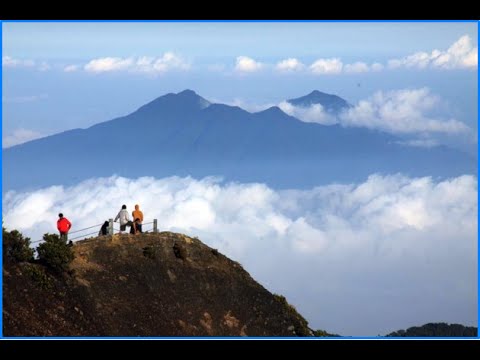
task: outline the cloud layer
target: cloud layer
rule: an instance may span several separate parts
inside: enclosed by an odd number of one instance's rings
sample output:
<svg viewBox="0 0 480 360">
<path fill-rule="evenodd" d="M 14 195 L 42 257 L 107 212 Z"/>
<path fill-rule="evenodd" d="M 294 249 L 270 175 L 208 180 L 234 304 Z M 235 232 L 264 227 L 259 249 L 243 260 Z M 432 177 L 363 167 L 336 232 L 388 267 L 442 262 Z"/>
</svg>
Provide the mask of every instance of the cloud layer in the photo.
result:
<svg viewBox="0 0 480 360">
<path fill-rule="evenodd" d="M 295 106 L 290 103 L 286 101 L 284 101 L 277 105 L 281 110 L 288 114 L 288 115 L 293 116 L 305 122 L 312 122 L 321 124 L 326 125 L 330 125 L 334 124 L 338 122 L 335 116 L 328 114 L 320 104 L 314 104 L 309 107 L 305 107 Z"/>
<path fill-rule="evenodd" d="M 310 69 L 313 74 L 337 74 L 341 73 L 343 68 L 343 64 L 341 60 L 338 58 L 330 58 L 328 59 L 319 59 L 315 61 L 311 66 L 310 64 Z"/>
<path fill-rule="evenodd" d="M 473 46 L 471 38 L 465 34 L 453 44 L 445 51 L 441 51 L 436 49 L 430 53 L 423 51 L 412 54 L 399 59 L 391 59 L 388 63 L 388 68 L 398 68 L 402 67 L 423 69 L 428 67 L 432 68 L 447 69 L 452 69 L 477 68 L 478 64 L 478 48 Z"/>
<path fill-rule="evenodd" d="M 463 123 L 454 119 L 450 119 L 446 120 L 434 118 L 430 114 L 440 102 L 440 98 L 430 93 L 429 88 L 422 88 L 418 89 L 407 89 L 384 92 L 381 91 L 377 92 L 370 98 L 359 102 L 352 108 L 340 115 L 340 122 L 346 126 L 361 126 L 370 128 L 383 130 L 392 133 L 422 133 L 426 132 L 456 134 L 467 132 L 470 129 Z"/>
<path fill-rule="evenodd" d="M 387 61 L 387 69 L 407 68 L 424 69 L 428 68 L 445 69 L 476 69 L 478 66 L 478 48 L 472 44 L 472 40 L 467 34 L 460 38 L 446 50 L 434 50 L 430 52 L 422 51 L 397 59 L 391 59 Z M 385 69 L 385 66 L 379 62 L 375 62 L 369 65 L 361 60 L 351 64 L 344 64 L 340 58 L 319 58 L 309 68 L 313 74 L 319 75 L 347 73 L 356 73 L 377 72 Z"/>
<path fill-rule="evenodd" d="M 295 57 L 290 57 L 280 60 L 274 64 L 263 63 L 248 56 L 238 56 L 235 60 L 234 71 L 241 74 L 254 73 L 265 70 L 274 70 L 280 73 L 295 73 L 321 75 L 355 74 L 381 71 L 387 69 L 476 69 L 478 65 L 478 47 L 474 45 L 472 39 L 467 35 L 463 35 L 446 50 L 419 51 L 403 57 L 387 60 L 384 65 L 378 61 L 370 63 L 361 60 L 351 63 L 344 63 L 340 57 L 318 58 L 309 65 L 305 65 L 301 60 Z M 82 67 L 86 72 L 97 73 L 126 71 L 132 73 L 161 74 L 173 70 L 187 70 L 191 68 L 191 64 L 177 54 L 170 51 L 158 57 L 141 56 L 137 57 L 104 57 L 92 59 Z M 42 71 L 51 69 L 50 65 L 44 61 L 40 62 L 29 59 L 19 59 L 5 55 L 2 59 L 2 66 L 12 68 L 32 68 Z M 210 71 L 230 73 L 232 68 L 223 63 L 212 63 L 202 67 Z M 65 72 L 73 72 L 79 70 L 81 65 L 72 65 L 57 66 Z"/>
<path fill-rule="evenodd" d="M 285 72 L 290 72 L 303 70 L 305 67 L 305 65 L 295 58 L 288 58 L 277 63 L 276 68 L 277 70 Z"/>
<path fill-rule="evenodd" d="M 346 73 L 356 73 L 377 72 L 386 69 L 407 68 L 424 69 L 428 68 L 445 69 L 476 69 L 478 66 L 478 48 L 473 45 L 472 40 L 467 34 L 460 38 L 446 50 L 434 50 L 430 52 L 422 51 L 397 59 L 389 59 L 386 66 L 379 62 L 374 62 L 370 65 L 362 61 L 344 64 L 339 57 L 331 58 L 320 58 L 313 62 L 309 67 L 311 73 L 317 75 L 322 75 Z M 302 65 L 300 61 L 292 57 L 277 64 L 277 70 L 284 70 L 289 68 L 289 61 L 293 66 L 293 61 Z M 303 69 L 303 67 L 299 67 L 297 70 Z"/>
<path fill-rule="evenodd" d="M 145 56 L 136 58 L 134 57 L 125 58 L 115 57 L 106 57 L 94 59 L 87 63 L 84 67 L 85 72 L 97 73 L 123 71 L 148 73 L 153 74 L 159 74 L 174 70 L 188 70 L 191 66 L 182 57 L 172 52 L 166 52 L 162 57 L 149 57 Z M 67 68 L 72 71 L 72 66 L 66 68 L 63 70 L 67 72 Z"/>
<path fill-rule="evenodd" d="M 401 175 L 385 176 L 372 175 L 364 183 L 348 185 L 333 184 L 308 190 L 275 191 L 262 184 L 223 183 L 213 177 L 200 180 L 176 177 L 160 179 L 149 178 L 129 179 L 114 176 L 86 181 L 72 187 L 55 186 L 28 193 L 9 192 L 3 198 L 3 214 L 6 228 L 17 228 L 36 241 L 45 232 L 54 232 L 58 212 L 62 211 L 73 223 L 73 230 L 103 223 L 106 219 L 114 217 L 124 202 L 130 211 L 137 202 L 144 211 L 147 223 L 157 217 L 160 229 L 176 231 L 199 237 L 203 241 L 243 264 L 247 271 L 271 291 L 283 294 L 310 322 L 311 326 L 346 335 L 376 335 L 432 321 L 443 321 L 477 325 L 477 178 L 470 175 L 438 182 L 430 178 L 408 178 Z"/>
<path fill-rule="evenodd" d="M 427 87 L 416 89 L 403 89 L 384 92 L 379 90 L 369 98 L 360 101 L 351 108 L 339 114 L 335 117 L 325 112 L 321 105 L 315 104 L 310 107 L 299 107 L 286 102 L 279 103 L 279 107 L 286 113 L 306 122 L 314 122 L 326 125 L 330 124 L 339 123 L 344 126 L 363 127 L 385 131 L 394 134 L 430 134 L 434 133 L 455 134 L 467 133 L 470 129 L 461 121 L 454 119 L 441 119 L 432 114 L 441 103 L 440 98 L 431 93 Z"/>
<path fill-rule="evenodd" d="M 249 57 L 245 56 L 240 56 L 236 58 L 236 62 L 235 69 L 238 72 L 245 73 L 249 73 L 258 71 L 262 69 L 263 65 L 263 64 Z"/>
<path fill-rule="evenodd" d="M 446 50 L 434 50 L 430 52 L 422 51 L 397 59 L 391 59 L 387 61 L 385 65 L 379 62 L 374 62 L 370 64 L 363 61 L 359 61 L 352 63 L 344 63 L 340 57 L 324 58 L 319 58 L 307 67 L 297 58 L 290 58 L 280 61 L 276 64 L 275 69 L 280 72 L 303 72 L 307 71 L 315 75 L 355 74 L 381 71 L 385 69 L 395 69 L 400 68 L 413 69 L 425 69 L 429 68 L 440 69 L 476 69 L 478 66 L 478 48 L 473 45 L 472 40 L 467 34 L 460 38 Z"/>
</svg>

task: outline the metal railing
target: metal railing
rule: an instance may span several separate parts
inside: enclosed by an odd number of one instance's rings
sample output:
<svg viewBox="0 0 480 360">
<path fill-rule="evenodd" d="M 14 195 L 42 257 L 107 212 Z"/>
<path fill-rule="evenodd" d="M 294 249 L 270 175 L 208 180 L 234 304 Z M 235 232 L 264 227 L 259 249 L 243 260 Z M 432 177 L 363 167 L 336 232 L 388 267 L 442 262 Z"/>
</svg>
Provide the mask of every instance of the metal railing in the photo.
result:
<svg viewBox="0 0 480 360">
<path fill-rule="evenodd" d="M 159 232 L 158 231 L 157 224 L 157 219 L 153 219 L 153 221 L 145 223 L 142 223 L 142 232 L 146 233 L 151 231 L 155 233 Z M 119 233 L 120 229 L 114 227 L 114 223 L 113 219 L 109 219 L 108 235 L 111 235 Z M 94 225 L 81 229 L 73 231 L 69 231 L 68 235 L 80 233 L 93 228 L 97 228 L 103 225 L 103 223 Z M 99 233 L 99 229 L 98 231 L 87 233 L 89 234 L 83 234 L 72 238 L 68 238 L 69 241 L 77 240 L 81 238 L 85 238 Z M 44 241 L 43 237 L 42 239 L 31 241 L 31 243 L 38 243 Z M 153 226 L 148 228 L 148 230 L 144 230 L 143 226 L 153 224 Z"/>
</svg>

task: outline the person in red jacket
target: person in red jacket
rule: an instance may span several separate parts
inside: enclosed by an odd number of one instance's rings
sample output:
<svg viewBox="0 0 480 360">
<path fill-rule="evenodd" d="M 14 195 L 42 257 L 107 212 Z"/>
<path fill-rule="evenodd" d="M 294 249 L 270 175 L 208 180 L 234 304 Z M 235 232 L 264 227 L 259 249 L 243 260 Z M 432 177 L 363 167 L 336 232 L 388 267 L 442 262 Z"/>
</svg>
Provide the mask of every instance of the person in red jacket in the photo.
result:
<svg viewBox="0 0 480 360">
<path fill-rule="evenodd" d="M 57 229 L 59 230 L 60 234 L 60 238 L 65 240 L 65 242 L 67 242 L 68 234 L 68 232 L 72 226 L 71 222 L 66 218 L 64 217 L 62 213 L 58 214 L 59 218 L 57 222 Z"/>
</svg>

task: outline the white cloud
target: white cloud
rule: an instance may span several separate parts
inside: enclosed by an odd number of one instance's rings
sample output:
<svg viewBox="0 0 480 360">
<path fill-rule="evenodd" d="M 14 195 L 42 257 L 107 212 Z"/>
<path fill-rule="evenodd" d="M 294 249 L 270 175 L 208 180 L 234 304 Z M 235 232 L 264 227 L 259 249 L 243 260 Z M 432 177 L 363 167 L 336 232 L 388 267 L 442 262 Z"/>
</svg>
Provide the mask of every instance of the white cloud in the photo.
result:
<svg viewBox="0 0 480 360">
<path fill-rule="evenodd" d="M 2 148 L 6 148 L 26 142 L 32 140 L 45 136 L 38 132 L 26 129 L 16 129 L 11 135 L 5 136 L 2 140 Z"/>
<path fill-rule="evenodd" d="M 63 71 L 66 72 L 75 72 L 79 70 L 79 66 L 77 65 L 71 64 L 73 65 L 68 65 L 64 67 Z"/>
<path fill-rule="evenodd" d="M 310 70 L 315 74 L 337 74 L 341 73 L 343 68 L 343 64 L 342 61 L 338 58 L 330 58 L 328 59 L 319 59 L 315 61 L 311 66 L 310 64 Z"/>
<path fill-rule="evenodd" d="M 443 120 L 434 118 L 428 115 L 439 103 L 439 98 L 431 94 L 428 88 L 422 88 L 420 89 L 408 89 L 385 92 L 380 91 L 376 93 L 369 99 L 360 101 L 357 105 L 341 114 L 339 118 L 340 123 L 345 126 L 359 126 L 378 129 L 393 133 L 419 133 L 426 132 L 456 134 L 468 132 L 469 128 L 463 123 L 455 119 Z"/>
<path fill-rule="evenodd" d="M 96 73 L 116 71 L 122 70 L 126 70 L 134 64 L 133 59 L 131 58 L 107 57 L 102 58 L 94 59 L 87 63 L 84 67 L 85 71 L 90 72 Z"/>
<path fill-rule="evenodd" d="M 305 66 L 298 59 L 294 58 L 288 58 L 277 63 L 276 68 L 278 71 L 285 72 L 290 72 L 303 70 Z"/>
<path fill-rule="evenodd" d="M 460 38 L 446 50 L 433 50 L 431 53 L 423 51 L 417 52 L 398 59 L 390 59 L 388 62 L 388 68 L 392 69 L 399 68 L 413 68 L 424 69 L 429 68 L 458 69 L 465 68 L 476 69 L 478 65 L 478 48 L 472 44 L 472 40 L 467 34 Z M 379 62 L 375 62 L 370 65 L 365 62 L 360 61 L 350 64 L 344 64 L 340 58 L 322 58 L 317 60 L 309 67 L 312 73 L 320 75 L 327 74 L 354 73 L 360 73 L 373 71 L 376 72 L 383 70 L 385 66 Z M 276 69 L 280 71 L 302 70 L 304 66 L 297 58 L 290 58 L 277 63 Z"/>
<path fill-rule="evenodd" d="M 425 52 L 418 52 L 399 59 L 391 59 L 388 63 L 389 68 L 393 69 L 402 67 L 423 69 L 427 68 L 458 69 L 467 68 L 476 69 L 478 65 L 478 48 L 473 46 L 471 38 L 467 35 L 465 35 L 460 38 L 445 51 L 435 49 L 431 53 Z"/>
<path fill-rule="evenodd" d="M 251 58 L 246 56 L 237 56 L 236 61 L 235 70 L 239 72 L 254 72 L 258 71 L 263 68 L 263 64 L 259 62 L 258 62 Z"/>
<path fill-rule="evenodd" d="M 352 64 L 346 64 L 345 67 L 345 72 L 348 73 L 361 73 L 370 71 L 370 69 L 369 67 L 366 63 L 362 62 L 356 62 Z"/>
<path fill-rule="evenodd" d="M 336 123 L 337 121 L 335 117 L 327 113 L 320 104 L 314 104 L 309 107 L 301 107 L 295 106 L 285 100 L 278 105 L 280 109 L 289 115 L 294 117 L 305 122 L 312 122 L 321 124 L 326 125 L 330 125 Z"/>
<path fill-rule="evenodd" d="M 385 66 L 380 63 L 376 62 L 371 65 L 371 70 L 376 72 L 379 71 L 383 70 Z"/>
<path fill-rule="evenodd" d="M 370 72 L 372 71 L 377 72 L 383 70 L 384 66 L 380 63 L 376 62 L 370 65 L 364 62 L 360 61 L 355 62 L 350 64 L 343 64 L 340 58 L 333 58 L 329 59 L 320 59 L 313 63 L 310 67 L 311 71 L 315 74 L 321 74 L 360 73 Z"/>
<path fill-rule="evenodd" d="M 136 58 L 132 57 L 127 58 L 111 57 L 100 58 L 92 60 L 84 66 L 84 70 L 88 72 L 98 73 L 107 72 L 119 71 L 140 72 L 154 74 L 159 74 L 174 70 L 188 70 L 191 66 L 182 57 L 172 52 L 167 52 L 160 57 L 147 57 L 145 56 Z"/>
<path fill-rule="evenodd" d="M 375 335 L 428 322 L 441 321 L 477 325 L 477 254 L 478 228 L 477 178 L 468 175 L 437 182 L 429 178 L 409 178 L 401 175 L 387 176 L 373 175 L 361 184 L 320 186 L 313 189 L 276 191 L 261 184 L 222 183 L 212 177 L 201 180 L 174 177 L 161 179 L 146 177 L 135 179 L 116 177 L 92 179 L 71 187 L 55 186 L 28 193 L 9 192 L 2 198 L 5 227 L 16 228 L 36 240 L 45 232 L 55 232 L 57 214 L 61 211 L 73 222 L 73 231 L 97 224 L 115 216 L 124 202 L 130 210 L 136 203 L 140 204 L 147 222 L 158 219 L 160 230 L 171 230 L 198 237 L 204 242 L 244 265 L 253 277 L 273 292 L 284 294 L 310 322 L 310 326 L 346 335 Z"/>
<path fill-rule="evenodd" d="M 406 146 L 431 147 L 441 144 L 445 144 L 446 139 L 438 138 L 443 135 L 453 136 L 458 140 L 463 136 L 471 134 L 471 129 L 461 121 L 455 119 L 441 118 L 432 114 L 442 106 L 442 100 L 437 96 L 431 93 L 427 87 L 418 89 L 402 89 L 385 92 L 379 91 L 375 93 L 369 98 L 361 100 L 352 107 L 336 115 L 327 112 L 319 103 L 306 107 L 293 105 L 287 101 L 283 101 L 277 104 L 273 103 L 257 104 L 238 99 L 228 102 L 222 102 L 234 106 L 238 106 L 250 112 L 259 112 L 276 105 L 285 113 L 302 121 L 326 125 L 339 124 L 345 127 L 364 127 L 383 131 L 398 135 L 405 136 L 399 143 Z M 464 139 L 460 141 L 466 142 L 468 140 Z"/>
<path fill-rule="evenodd" d="M 26 59 L 20 60 L 22 59 L 16 59 L 9 56 L 3 56 L 2 59 L 2 66 L 7 67 L 31 67 L 35 66 L 35 62 L 34 60 Z"/>
<path fill-rule="evenodd" d="M 191 66 L 183 60 L 180 56 L 172 52 L 167 52 L 161 57 L 156 58 L 150 57 L 141 57 L 136 60 L 135 69 L 137 71 L 145 72 L 150 73 L 164 73 L 171 70 L 188 70 Z"/>
</svg>

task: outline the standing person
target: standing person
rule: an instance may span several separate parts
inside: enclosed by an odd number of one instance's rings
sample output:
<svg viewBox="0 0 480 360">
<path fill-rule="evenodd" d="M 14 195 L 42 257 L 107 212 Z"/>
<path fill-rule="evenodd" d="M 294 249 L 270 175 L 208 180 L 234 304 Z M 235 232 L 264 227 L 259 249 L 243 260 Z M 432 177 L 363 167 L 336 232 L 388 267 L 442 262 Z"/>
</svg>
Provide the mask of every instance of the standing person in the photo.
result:
<svg viewBox="0 0 480 360">
<path fill-rule="evenodd" d="M 108 232 L 109 222 L 107 221 L 106 220 L 100 229 L 98 236 L 103 236 L 108 235 Z"/>
<path fill-rule="evenodd" d="M 139 204 L 135 205 L 135 209 L 132 213 L 132 216 L 136 224 L 136 230 L 141 233 L 143 233 L 142 228 L 142 224 L 144 219 L 143 214 L 143 212 L 139 210 Z"/>
<path fill-rule="evenodd" d="M 130 226 L 131 227 L 135 225 L 130 220 L 126 205 L 122 205 L 122 208 L 117 215 L 114 220 L 115 223 L 118 219 L 120 223 L 120 232 L 118 233 L 122 234 L 126 230 L 126 226 Z"/>
<path fill-rule="evenodd" d="M 64 240 L 66 244 L 68 238 L 68 232 L 72 226 L 71 222 L 65 217 L 64 217 L 62 213 L 59 213 L 59 218 L 57 222 L 57 229 L 59 230 L 60 234 L 60 238 Z"/>
</svg>

